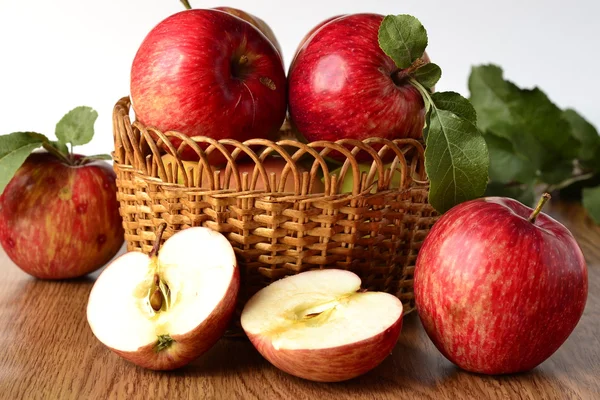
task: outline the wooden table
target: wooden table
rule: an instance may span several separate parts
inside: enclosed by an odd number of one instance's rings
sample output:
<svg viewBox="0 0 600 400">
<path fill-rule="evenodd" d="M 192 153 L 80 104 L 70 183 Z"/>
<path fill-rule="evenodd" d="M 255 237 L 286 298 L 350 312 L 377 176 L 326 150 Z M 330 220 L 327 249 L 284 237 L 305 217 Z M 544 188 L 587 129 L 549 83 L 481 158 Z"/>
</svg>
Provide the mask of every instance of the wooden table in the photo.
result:
<svg viewBox="0 0 600 400">
<path fill-rule="evenodd" d="M 557 204 L 550 212 L 568 226 L 578 239 L 588 261 L 590 283 L 587 307 L 579 324 L 565 344 L 548 360 L 531 372 L 514 376 L 489 377 L 464 372 L 454 366 L 437 351 L 427 337 L 415 312 L 406 317 L 402 335 L 392 354 L 379 367 L 362 377 L 340 384 L 319 384 L 295 378 L 277 370 L 261 357 L 246 340 L 222 339 L 213 349 L 189 366 L 178 371 L 163 373 L 144 370 L 121 359 L 98 342 L 87 325 L 85 311 L 88 295 L 97 273 L 88 278 L 66 282 L 38 281 L 21 272 L 0 249 L 0 399 L 15 399 L 158 398 L 263 399 L 345 399 L 354 398 L 377 399 L 579 399 L 600 399 L 600 228 L 593 225 L 578 205 Z"/>
</svg>

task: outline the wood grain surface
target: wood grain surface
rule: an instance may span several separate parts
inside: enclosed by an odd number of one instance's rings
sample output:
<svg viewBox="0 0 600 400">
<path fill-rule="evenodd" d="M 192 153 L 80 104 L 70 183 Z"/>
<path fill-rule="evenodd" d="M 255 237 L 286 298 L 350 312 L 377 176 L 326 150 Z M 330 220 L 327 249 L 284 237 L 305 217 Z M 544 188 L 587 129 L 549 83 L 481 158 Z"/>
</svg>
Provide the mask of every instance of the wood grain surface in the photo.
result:
<svg viewBox="0 0 600 400">
<path fill-rule="evenodd" d="M 600 231 L 577 204 L 555 204 L 550 212 L 572 230 L 582 247 L 588 261 L 590 281 L 588 303 L 581 321 L 567 342 L 548 360 L 531 372 L 512 376 L 491 377 L 467 373 L 454 366 L 437 351 L 425 334 L 416 313 L 407 316 L 400 340 L 391 355 L 378 368 L 363 376 L 345 383 L 331 384 L 314 383 L 296 378 L 279 371 L 262 358 L 245 339 L 223 339 L 210 351 L 187 367 L 177 371 L 164 373 L 143 370 L 121 359 L 98 342 L 87 325 L 85 311 L 88 296 L 97 273 L 84 279 L 61 282 L 40 281 L 23 274 L 0 249 L 0 399 L 7 399 L 149 399 L 153 398 L 196 399 L 441 399 L 600 399 Z"/>
</svg>

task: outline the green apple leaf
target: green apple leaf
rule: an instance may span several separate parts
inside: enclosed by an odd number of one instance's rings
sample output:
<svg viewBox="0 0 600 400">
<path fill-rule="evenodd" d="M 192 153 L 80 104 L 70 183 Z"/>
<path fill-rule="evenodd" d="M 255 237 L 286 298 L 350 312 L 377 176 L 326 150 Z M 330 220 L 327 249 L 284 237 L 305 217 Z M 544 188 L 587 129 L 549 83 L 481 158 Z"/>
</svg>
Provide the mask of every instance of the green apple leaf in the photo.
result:
<svg viewBox="0 0 600 400">
<path fill-rule="evenodd" d="M 434 87 L 441 77 L 442 73 L 441 68 L 437 65 L 433 63 L 428 63 L 417 69 L 412 75 L 418 82 L 428 89 Z"/>
<path fill-rule="evenodd" d="M 16 132 L 6 135 L 0 136 L 0 193 L 2 193 L 16 172 L 24 162 L 32 151 L 42 146 L 48 140 L 45 136 L 38 133 L 30 132 Z"/>
<path fill-rule="evenodd" d="M 484 136 L 487 144 L 490 160 L 489 174 L 492 181 L 500 183 L 525 182 L 530 182 L 535 180 L 536 176 L 536 171 L 531 165 L 528 159 L 515 152 L 512 143 L 503 137 L 497 136 L 488 131 Z"/>
<path fill-rule="evenodd" d="M 586 209 L 596 224 L 600 224 L 600 186 L 592 188 L 584 188 L 582 194 L 583 195 L 582 200 L 583 205 Z"/>
<path fill-rule="evenodd" d="M 572 160 L 562 160 L 556 162 L 551 166 L 544 170 L 540 171 L 539 179 L 543 182 L 552 185 L 558 185 L 567 180 L 571 178 L 574 174 L 574 166 Z"/>
<path fill-rule="evenodd" d="M 579 151 L 580 143 L 573 135 L 568 121 L 563 117 L 563 113 L 539 88 L 529 89 L 521 89 L 511 82 L 504 79 L 502 69 L 493 65 L 473 67 L 469 80 L 469 87 L 471 94 L 471 101 L 477 111 L 479 128 L 484 132 L 490 130 L 496 134 L 505 138 L 512 143 L 516 152 L 530 159 L 535 169 L 540 169 L 550 166 L 557 160 L 574 158 Z"/>
<path fill-rule="evenodd" d="M 62 154 L 66 156 L 70 155 L 69 154 L 69 151 L 67 146 L 66 144 L 59 141 L 50 141 L 51 145 Z"/>
<path fill-rule="evenodd" d="M 98 116 L 98 113 L 90 107 L 81 106 L 75 108 L 67 113 L 57 124 L 55 134 L 59 141 L 64 144 L 70 143 L 72 145 L 84 145 L 91 141 L 94 134 L 94 124 Z"/>
<path fill-rule="evenodd" d="M 496 196 L 513 198 L 525 205 L 531 207 L 535 207 L 535 192 L 533 183 L 513 185 L 507 185 L 492 181 L 489 183 L 484 196 Z"/>
<path fill-rule="evenodd" d="M 430 186 L 429 201 L 436 210 L 443 213 L 459 203 L 479 197 L 484 194 L 488 180 L 489 157 L 485 141 L 475 125 L 468 121 L 447 110 L 438 109 L 434 107 L 432 111 L 425 155 L 425 167 L 430 180 Z"/>
<path fill-rule="evenodd" d="M 428 42 L 426 30 L 416 17 L 405 15 L 389 15 L 385 17 L 380 26 L 378 36 L 380 48 L 394 61 L 398 68 L 403 69 L 410 67 L 416 60 L 422 57 Z"/>
<path fill-rule="evenodd" d="M 570 124 L 573 134 L 582 144 L 578 156 L 579 159 L 583 161 L 591 161 L 597 159 L 600 151 L 600 136 L 594 126 L 591 124 L 573 109 L 568 109 L 563 112 L 563 116 Z"/>
<path fill-rule="evenodd" d="M 466 120 L 476 125 L 477 121 L 477 114 L 472 104 L 465 98 L 458 93 L 454 92 L 437 92 L 432 94 L 431 98 L 435 104 L 436 108 L 449 111 L 457 116 Z"/>
</svg>

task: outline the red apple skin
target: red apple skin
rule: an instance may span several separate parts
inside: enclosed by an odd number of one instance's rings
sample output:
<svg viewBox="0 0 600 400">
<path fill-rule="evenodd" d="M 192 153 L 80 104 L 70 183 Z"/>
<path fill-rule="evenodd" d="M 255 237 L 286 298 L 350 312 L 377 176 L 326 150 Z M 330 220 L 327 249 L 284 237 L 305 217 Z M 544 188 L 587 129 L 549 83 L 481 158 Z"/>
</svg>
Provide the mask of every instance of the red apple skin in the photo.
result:
<svg viewBox="0 0 600 400">
<path fill-rule="evenodd" d="M 587 269 L 583 254 L 572 235 L 564 226 L 545 214 L 540 214 L 534 224 L 528 221 L 531 209 L 514 200 L 496 197 L 475 200 L 460 204 L 442 216 L 429 233 L 419 253 L 414 276 L 414 287 L 416 304 L 420 318 L 429 337 L 446 358 L 467 371 L 486 374 L 509 374 L 531 370 L 552 355 L 570 335 L 582 315 L 587 298 L 588 282 Z"/>
<path fill-rule="evenodd" d="M 108 162 L 94 161 L 78 166 L 69 166 L 48 153 L 32 153 L 12 178 L 0 197 L 0 243 L 11 260 L 25 272 L 40 279 L 65 279 L 83 276 L 103 266 L 118 252 L 124 240 L 124 234 L 116 193 L 115 174 Z M 81 155 L 76 155 L 75 159 L 81 159 Z"/>
<path fill-rule="evenodd" d="M 155 127 L 162 131 L 177 130 L 188 136 L 203 135 L 217 140 L 226 138 L 242 141 L 252 138 L 265 138 L 276 133 L 281 126 L 286 112 L 286 79 L 280 54 L 273 45 L 263 34 L 250 24 L 225 12 L 216 10 L 194 9 L 175 14 L 160 22 L 145 38 L 134 59 L 131 71 L 131 98 L 136 117 L 142 124 Z M 219 151 L 214 151 L 208 159 L 214 166 L 226 161 Z M 198 156 L 190 147 L 186 147 L 181 155 L 184 159 L 197 160 Z M 172 143 L 177 147 L 180 143 L 180 139 L 173 138 Z M 242 66 L 239 60 L 246 60 Z"/>
<path fill-rule="evenodd" d="M 290 70 L 288 79 L 289 89 L 288 101 L 291 120 L 296 129 L 309 141 L 327 140 L 334 141 L 344 138 L 362 140 L 372 137 L 380 137 L 389 139 L 421 137 L 425 119 L 425 108 L 421 93 L 407 82 L 394 83 L 391 76 L 399 70 L 392 60 L 379 48 L 378 31 L 384 16 L 375 14 L 354 14 L 341 17 L 327 23 L 311 36 L 300 50 Z"/>
<path fill-rule="evenodd" d="M 366 373 L 376 367 L 391 353 L 397 342 L 402 328 L 402 314 L 399 319 L 386 330 L 371 338 L 358 342 L 337 347 L 321 349 L 299 349 L 295 350 L 283 349 L 278 350 L 273 347 L 271 339 L 267 336 L 247 333 L 250 340 L 261 355 L 279 369 L 292 375 L 312 381 L 323 382 L 336 382 L 348 380 Z"/>
<path fill-rule="evenodd" d="M 234 314 L 240 285 L 240 274 L 237 265 L 225 296 L 207 318 L 193 330 L 183 335 L 172 335 L 174 343 L 166 349 L 159 352 L 155 352 L 155 343 L 144 346 L 133 352 L 121 351 L 111 348 L 112 351 L 127 360 L 141 367 L 153 370 L 173 370 L 185 366 L 203 354 L 215 345 L 218 340 L 223 336 Z"/>
<path fill-rule="evenodd" d="M 283 54 L 279 43 L 274 33 L 270 27 L 266 22 L 259 18 L 245 11 L 241 10 L 231 7 L 215 7 L 214 9 L 218 10 L 223 11 L 246 21 L 251 24 L 255 27 L 268 38 L 280 54 L 281 55 Z"/>
<path fill-rule="evenodd" d="M 313 34 L 319 30 L 322 27 L 328 23 L 334 20 L 343 16 L 345 15 L 337 15 L 326 19 L 322 21 L 314 27 L 303 37 L 298 46 L 291 64 L 290 65 L 290 69 L 292 69 L 298 54 L 306 42 L 311 38 Z"/>
</svg>

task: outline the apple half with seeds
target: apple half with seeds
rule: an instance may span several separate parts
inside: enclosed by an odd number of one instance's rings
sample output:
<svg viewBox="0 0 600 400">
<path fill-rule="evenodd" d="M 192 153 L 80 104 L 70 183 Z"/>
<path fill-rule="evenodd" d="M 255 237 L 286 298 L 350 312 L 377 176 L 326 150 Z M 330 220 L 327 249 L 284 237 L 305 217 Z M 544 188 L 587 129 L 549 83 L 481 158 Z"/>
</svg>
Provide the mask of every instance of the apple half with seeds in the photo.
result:
<svg viewBox="0 0 600 400">
<path fill-rule="evenodd" d="M 87 309 L 87 319 L 92 331 L 99 341 L 124 358 L 142 367 L 155 370 L 170 370 L 184 366 L 211 348 L 224 333 L 234 312 L 239 288 L 239 273 L 233 249 L 227 239 L 219 233 L 203 227 L 194 227 L 183 230 L 170 237 L 158 251 L 160 239 L 165 226 L 163 223 L 157 233 L 158 238 L 151 253 L 147 255 L 140 252 L 129 252 L 112 262 L 99 276 L 90 293 Z"/>
<path fill-rule="evenodd" d="M 328 382 L 344 381 L 365 373 L 377 366 L 389 355 L 397 342 L 402 326 L 403 306 L 398 298 L 388 293 L 361 291 L 361 279 L 352 272 L 336 269 L 325 269 L 305 272 L 278 280 L 255 294 L 245 306 L 241 316 L 242 327 L 252 343 L 265 358 L 278 368 L 292 375 L 313 381 Z"/>
</svg>

